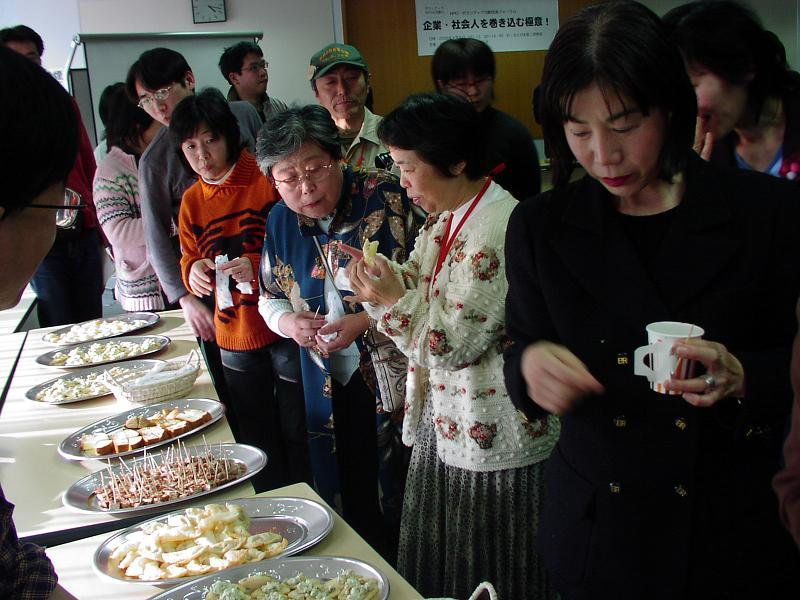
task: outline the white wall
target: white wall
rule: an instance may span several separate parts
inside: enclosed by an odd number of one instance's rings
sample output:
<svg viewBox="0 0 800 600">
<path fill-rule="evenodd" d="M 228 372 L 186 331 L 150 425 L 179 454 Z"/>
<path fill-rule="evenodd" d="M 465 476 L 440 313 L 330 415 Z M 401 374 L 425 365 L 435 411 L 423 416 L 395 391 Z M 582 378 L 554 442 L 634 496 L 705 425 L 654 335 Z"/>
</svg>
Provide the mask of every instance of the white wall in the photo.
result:
<svg viewBox="0 0 800 600">
<path fill-rule="evenodd" d="M 70 43 L 73 37 L 80 29 L 79 23 L 78 0 L 0 0 L 0 28 L 24 24 L 34 29 L 43 39 L 45 47 L 43 58 L 43 66 L 50 71 L 62 71 L 70 54 Z"/>
<path fill-rule="evenodd" d="M 192 20 L 190 0 L 0 0 L 0 28 L 21 24 L 29 25 L 42 36 L 45 43 L 44 66 L 52 71 L 62 69 L 69 55 L 70 41 L 76 33 L 106 33 L 212 31 L 264 31 L 264 37 L 260 44 L 270 65 L 269 93 L 285 102 L 315 102 L 306 74 L 311 55 L 326 44 L 341 38 L 341 22 L 333 13 L 339 11 L 339 0 L 226 0 L 228 21 L 224 23 L 195 25 Z M 199 82 L 200 86 L 213 84 L 224 87 L 221 73 L 217 82 Z M 75 66 L 84 66 L 81 57 Z M 124 79 L 125 73 L 120 73 L 120 80 Z"/>
<path fill-rule="evenodd" d="M 264 31 L 264 37 L 260 44 L 270 65 L 269 72 L 269 94 L 287 102 L 315 102 L 305 74 L 312 54 L 335 39 L 333 8 L 331 0 L 227 0 L 227 23 L 193 25 L 190 0 L 77 0 L 80 17 L 81 33 L 169 32 L 188 31 Z M 221 73 L 217 82 L 199 82 L 200 87 L 211 84 L 224 85 Z"/>
</svg>

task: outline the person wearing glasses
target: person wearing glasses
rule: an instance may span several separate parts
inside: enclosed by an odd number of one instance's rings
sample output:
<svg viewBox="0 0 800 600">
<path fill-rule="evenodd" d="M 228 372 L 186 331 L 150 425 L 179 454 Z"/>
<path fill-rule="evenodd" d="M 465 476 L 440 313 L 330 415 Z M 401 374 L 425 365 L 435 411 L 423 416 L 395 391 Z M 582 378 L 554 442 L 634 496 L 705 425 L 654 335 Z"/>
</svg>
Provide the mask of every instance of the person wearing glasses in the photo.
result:
<svg viewBox="0 0 800 600">
<path fill-rule="evenodd" d="M 285 340 L 268 329 L 258 311 L 258 286 L 256 279 L 264 239 L 266 218 L 279 194 L 259 170 L 253 155 L 242 147 L 237 121 L 221 93 L 214 87 L 183 99 L 175 109 L 170 126 L 170 134 L 185 163 L 199 178 L 184 194 L 179 213 L 179 235 L 182 252 L 180 264 L 184 283 L 194 296 L 213 300 L 216 341 L 220 350 L 228 398 L 229 416 L 237 441 L 263 448 L 269 457 L 268 466 L 253 479 L 258 492 L 301 481 L 310 481 L 301 385 L 278 378 L 273 368 L 273 350 L 286 344 L 296 357 L 298 348 L 291 340 Z"/>
<path fill-rule="evenodd" d="M 342 147 L 338 129 L 324 106 L 310 105 L 287 110 L 266 123 L 259 137 L 256 160 L 283 199 L 272 208 L 267 221 L 267 232 L 259 273 L 261 285 L 260 310 L 271 330 L 295 340 L 302 347 L 301 360 L 312 467 L 317 490 L 326 501 L 342 508 L 345 519 L 368 541 L 384 552 L 390 543 L 381 515 L 378 493 L 378 455 L 376 449 L 376 394 L 364 383 L 375 375 L 362 338 L 369 325 L 369 317 L 359 306 L 355 313 L 341 297 L 353 294 L 343 276 L 349 255 L 340 247 L 344 244 L 361 247 L 366 240 L 378 241 L 380 252 L 402 263 L 412 249 L 418 225 L 408 199 L 395 176 L 382 169 L 355 169 L 341 163 Z"/>
<path fill-rule="evenodd" d="M 541 189 L 541 176 L 538 156 L 531 134 L 522 123 L 513 117 L 493 107 L 495 71 L 495 56 L 487 44 L 474 38 L 460 38 L 444 41 L 436 50 L 431 61 L 431 73 L 437 91 L 459 96 L 469 101 L 480 115 L 479 124 L 484 130 L 485 142 L 483 172 L 487 174 L 500 163 L 506 164 L 505 170 L 495 175 L 495 182 L 509 192 L 518 201 L 537 195 Z"/>
<path fill-rule="evenodd" d="M 164 126 L 141 156 L 139 167 L 139 194 L 146 243 L 151 262 L 168 302 L 172 305 L 179 304 L 183 310 L 185 318 L 198 338 L 212 378 L 220 393 L 220 397 L 224 399 L 222 368 L 215 339 L 213 304 L 207 305 L 199 298 L 189 292 L 183 282 L 179 263 L 181 254 L 177 232 L 178 212 L 183 194 L 196 180 L 194 174 L 183 166 L 168 133 L 172 112 L 182 99 L 194 94 L 196 83 L 193 72 L 184 57 L 176 51 L 165 48 L 156 48 L 144 52 L 130 68 L 125 82 L 127 94 L 139 107 Z M 252 152 L 261 122 L 255 109 L 247 102 L 232 102 L 230 107 L 237 120 L 242 141 Z"/>
<path fill-rule="evenodd" d="M 56 214 L 62 207 L 65 183 L 75 163 L 79 141 L 79 122 L 71 99 L 57 81 L 41 68 L 15 51 L 0 45 L 0 127 L 4 141 L 0 148 L 0 162 L 14 176 L 7 178 L 0 199 L 0 310 L 10 308 L 17 304 L 24 289 L 38 265 L 48 252 L 56 235 Z M 57 584 L 57 575 L 43 547 L 19 541 L 12 517 L 14 506 L 5 496 L 0 486 L 0 598 L 24 600 L 62 600 L 75 598 Z M 12 498 L 19 503 L 26 498 Z"/>
<path fill-rule="evenodd" d="M 246 101 L 255 107 L 263 122 L 287 108 L 285 103 L 268 95 L 267 89 L 269 78 L 268 72 L 269 64 L 265 59 L 261 48 L 254 42 L 243 41 L 225 49 L 219 60 L 219 67 L 223 76 L 231 85 L 227 95 L 228 101 Z"/>
<path fill-rule="evenodd" d="M 371 78 L 366 61 L 356 47 L 335 43 L 324 47 L 311 57 L 308 73 L 312 89 L 319 104 L 328 110 L 337 127 L 341 141 L 343 160 L 355 170 L 385 166 L 376 164 L 376 158 L 387 153 L 387 149 L 378 138 L 377 131 L 381 118 L 372 113 L 365 105 L 371 90 Z"/>
<path fill-rule="evenodd" d="M 31 282 L 37 296 L 37 313 L 40 327 L 68 324 L 102 317 L 102 295 L 105 283 L 102 277 L 101 246 L 104 241 L 98 225 L 92 193 L 92 184 L 96 167 L 92 146 L 82 122 L 77 104 L 73 101 L 73 108 L 79 119 L 79 151 L 73 168 L 67 181 L 67 187 L 70 191 L 61 202 L 82 205 L 79 211 L 62 212 L 58 221 L 59 226 L 54 244 L 37 270 Z M 0 30 L 0 43 L 19 53 L 41 67 L 44 47 L 41 37 L 32 29 L 22 24 L 15 27 Z"/>
</svg>

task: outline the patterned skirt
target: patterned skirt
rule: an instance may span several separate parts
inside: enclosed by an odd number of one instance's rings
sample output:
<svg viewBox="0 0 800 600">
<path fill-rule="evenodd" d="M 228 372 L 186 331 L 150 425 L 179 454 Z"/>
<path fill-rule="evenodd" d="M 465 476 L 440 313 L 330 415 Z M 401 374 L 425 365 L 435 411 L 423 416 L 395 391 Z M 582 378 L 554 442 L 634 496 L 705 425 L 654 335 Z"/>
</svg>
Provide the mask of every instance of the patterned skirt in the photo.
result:
<svg viewBox="0 0 800 600">
<path fill-rule="evenodd" d="M 437 456 L 432 404 L 429 398 L 416 436 L 405 490 L 399 542 L 398 572 L 425 597 L 447 597 L 466 599 L 483 580 L 495 585 L 500 600 L 547 600 L 557 597 L 544 567 L 535 550 L 535 538 L 538 527 L 543 491 L 544 461 L 522 468 L 485 472 L 478 472 L 445 465 Z"/>
</svg>

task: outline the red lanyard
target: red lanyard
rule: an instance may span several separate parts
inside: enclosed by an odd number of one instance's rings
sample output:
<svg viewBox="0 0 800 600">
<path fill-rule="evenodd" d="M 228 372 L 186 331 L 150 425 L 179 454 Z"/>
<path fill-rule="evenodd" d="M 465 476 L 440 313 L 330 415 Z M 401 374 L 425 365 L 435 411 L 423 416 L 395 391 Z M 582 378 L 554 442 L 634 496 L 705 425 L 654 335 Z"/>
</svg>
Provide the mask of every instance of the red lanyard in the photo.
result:
<svg viewBox="0 0 800 600">
<path fill-rule="evenodd" d="M 492 181 L 492 175 L 490 174 L 482 188 L 476 196 L 451 236 L 450 231 L 454 213 L 450 213 L 441 242 L 440 251 L 435 268 L 431 285 L 435 284 L 436 279 L 449 252 L 459 232 L 485 193 Z"/>
</svg>

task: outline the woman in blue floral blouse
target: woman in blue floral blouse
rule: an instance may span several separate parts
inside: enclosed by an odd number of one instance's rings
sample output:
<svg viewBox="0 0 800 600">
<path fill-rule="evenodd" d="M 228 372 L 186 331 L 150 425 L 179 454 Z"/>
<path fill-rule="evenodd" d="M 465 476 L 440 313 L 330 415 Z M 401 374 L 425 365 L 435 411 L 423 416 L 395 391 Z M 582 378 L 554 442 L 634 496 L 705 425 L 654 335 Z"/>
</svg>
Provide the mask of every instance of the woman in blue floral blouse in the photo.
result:
<svg viewBox="0 0 800 600">
<path fill-rule="evenodd" d="M 365 381 L 375 377 L 361 338 L 369 326 L 369 316 L 358 307 L 355 313 L 342 298 L 352 294 L 347 281 L 342 279 L 349 255 L 341 249 L 342 243 L 361 247 L 366 240 L 379 242 L 379 251 L 402 263 L 413 246 L 418 227 L 409 202 L 396 177 L 383 170 L 362 170 L 356 173 L 341 162 L 341 146 L 337 130 L 326 109 L 315 104 L 287 110 L 266 123 L 258 139 L 257 158 L 260 168 L 272 181 L 283 199 L 269 213 L 260 275 L 261 289 L 259 308 L 270 328 L 284 337 L 291 337 L 302 347 L 301 358 L 312 468 L 317 489 L 329 503 L 340 505 L 347 521 L 378 549 L 387 549 L 388 543 L 379 501 L 376 413 L 380 405 Z"/>
</svg>

